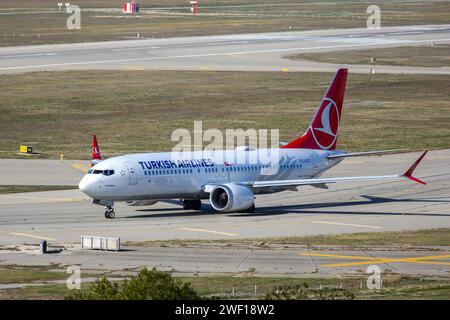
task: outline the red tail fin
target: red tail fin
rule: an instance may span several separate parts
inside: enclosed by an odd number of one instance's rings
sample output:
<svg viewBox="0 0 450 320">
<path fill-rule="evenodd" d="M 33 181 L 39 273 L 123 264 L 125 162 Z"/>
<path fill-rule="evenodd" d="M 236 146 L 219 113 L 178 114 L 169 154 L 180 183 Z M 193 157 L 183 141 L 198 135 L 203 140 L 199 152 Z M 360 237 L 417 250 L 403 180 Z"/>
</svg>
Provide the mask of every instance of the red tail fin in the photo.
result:
<svg viewBox="0 0 450 320">
<path fill-rule="evenodd" d="M 348 69 L 339 69 L 336 73 L 308 129 L 304 135 L 282 147 L 283 148 L 293 148 L 314 149 L 333 150 L 336 148 L 339 126 L 341 118 Z"/>
<path fill-rule="evenodd" d="M 91 160 L 102 160 L 99 148 L 97 141 L 96 135 L 94 133 L 92 140 L 92 156 Z"/>
</svg>

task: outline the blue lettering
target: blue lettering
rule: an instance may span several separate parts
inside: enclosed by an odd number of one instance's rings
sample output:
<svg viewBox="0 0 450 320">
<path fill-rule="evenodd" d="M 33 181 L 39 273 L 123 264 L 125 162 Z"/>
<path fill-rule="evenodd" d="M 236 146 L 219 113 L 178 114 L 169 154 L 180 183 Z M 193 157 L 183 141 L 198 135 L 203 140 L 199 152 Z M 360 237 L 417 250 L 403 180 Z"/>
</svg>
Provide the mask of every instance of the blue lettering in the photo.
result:
<svg viewBox="0 0 450 320">
<path fill-rule="evenodd" d="M 146 161 L 148 162 L 144 162 L 145 166 L 147 169 L 151 169 L 151 165 L 150 162 Z"/>
<path fill-rule="evenodd" d="M 180 168 L 184 168 L 185 167 L 182 161 L 180 160 L 176 161 L 178 162 L 178 167 Z"/>
</svg>

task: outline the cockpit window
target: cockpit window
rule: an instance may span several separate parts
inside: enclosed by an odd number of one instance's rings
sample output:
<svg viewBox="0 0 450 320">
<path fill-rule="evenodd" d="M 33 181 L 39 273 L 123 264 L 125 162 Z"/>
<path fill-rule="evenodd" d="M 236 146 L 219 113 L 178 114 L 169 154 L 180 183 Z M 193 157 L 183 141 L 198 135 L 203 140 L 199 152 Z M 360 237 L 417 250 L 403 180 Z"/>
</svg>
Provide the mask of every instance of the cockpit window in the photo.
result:
<svg viewBox="0 0 450 320">
<path fill-rule="evenodd" d="M 102 174 L 106 176 L 110 176 L 114 174 L 115 173 L 114 170 L 95 170 L 92 169 L 88 170 L 87 174 Z"/>
<path fill-rule="evenodd" d="M 114 174 L 114 170 L 104 170 L 103 173 L 103 175 L 108 176 L 110 176 Z"/>
</svg>

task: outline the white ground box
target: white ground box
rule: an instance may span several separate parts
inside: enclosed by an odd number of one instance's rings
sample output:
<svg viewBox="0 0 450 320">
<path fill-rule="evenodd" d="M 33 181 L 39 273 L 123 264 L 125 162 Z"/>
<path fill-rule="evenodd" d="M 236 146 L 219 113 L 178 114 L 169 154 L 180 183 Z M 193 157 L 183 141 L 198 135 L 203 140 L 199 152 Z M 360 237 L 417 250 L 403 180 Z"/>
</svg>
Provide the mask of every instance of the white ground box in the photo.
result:
<svg viewBox="0 0 450 320">
<path fill-rule="evenodd" d="M 81 236 L 81 248 L 84 249 L 98 250 L 111 251 L 120 251 L 120 238 L 105 237 L 89 236 Z"/>
</svg>

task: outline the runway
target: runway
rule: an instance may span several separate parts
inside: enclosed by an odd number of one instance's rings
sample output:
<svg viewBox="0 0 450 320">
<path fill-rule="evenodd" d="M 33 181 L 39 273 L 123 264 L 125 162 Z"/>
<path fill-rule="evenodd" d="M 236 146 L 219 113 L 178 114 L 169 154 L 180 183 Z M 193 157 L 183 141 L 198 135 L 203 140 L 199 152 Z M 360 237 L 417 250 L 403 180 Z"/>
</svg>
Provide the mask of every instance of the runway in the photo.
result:
<svg viewBox="0 0 450 320">
<path fill-rule="evenodd" d="M 99 69 L 128 70 L 207 70 L 260 71 L 335 71 L 338 65 L 321 63 L 294 61 L 284 58 L 287 55 L 304 52 L 317 52 L 437 44 L 450 42 L 450 25 L 424 25 L 416 26 L 389 27 L 371 30 L 365 29 L 350 29 L 268 33 L 156 39 L 142 39 L 119 41 L 13 47 L 0 48 L 0 74 L 39 71 Z M 358 65 L 347 65 L 351 72 L 367 73 L 372 69 L 379 73 L 450 74 L 450 68 L 407 67 Z"/>
</svg>

